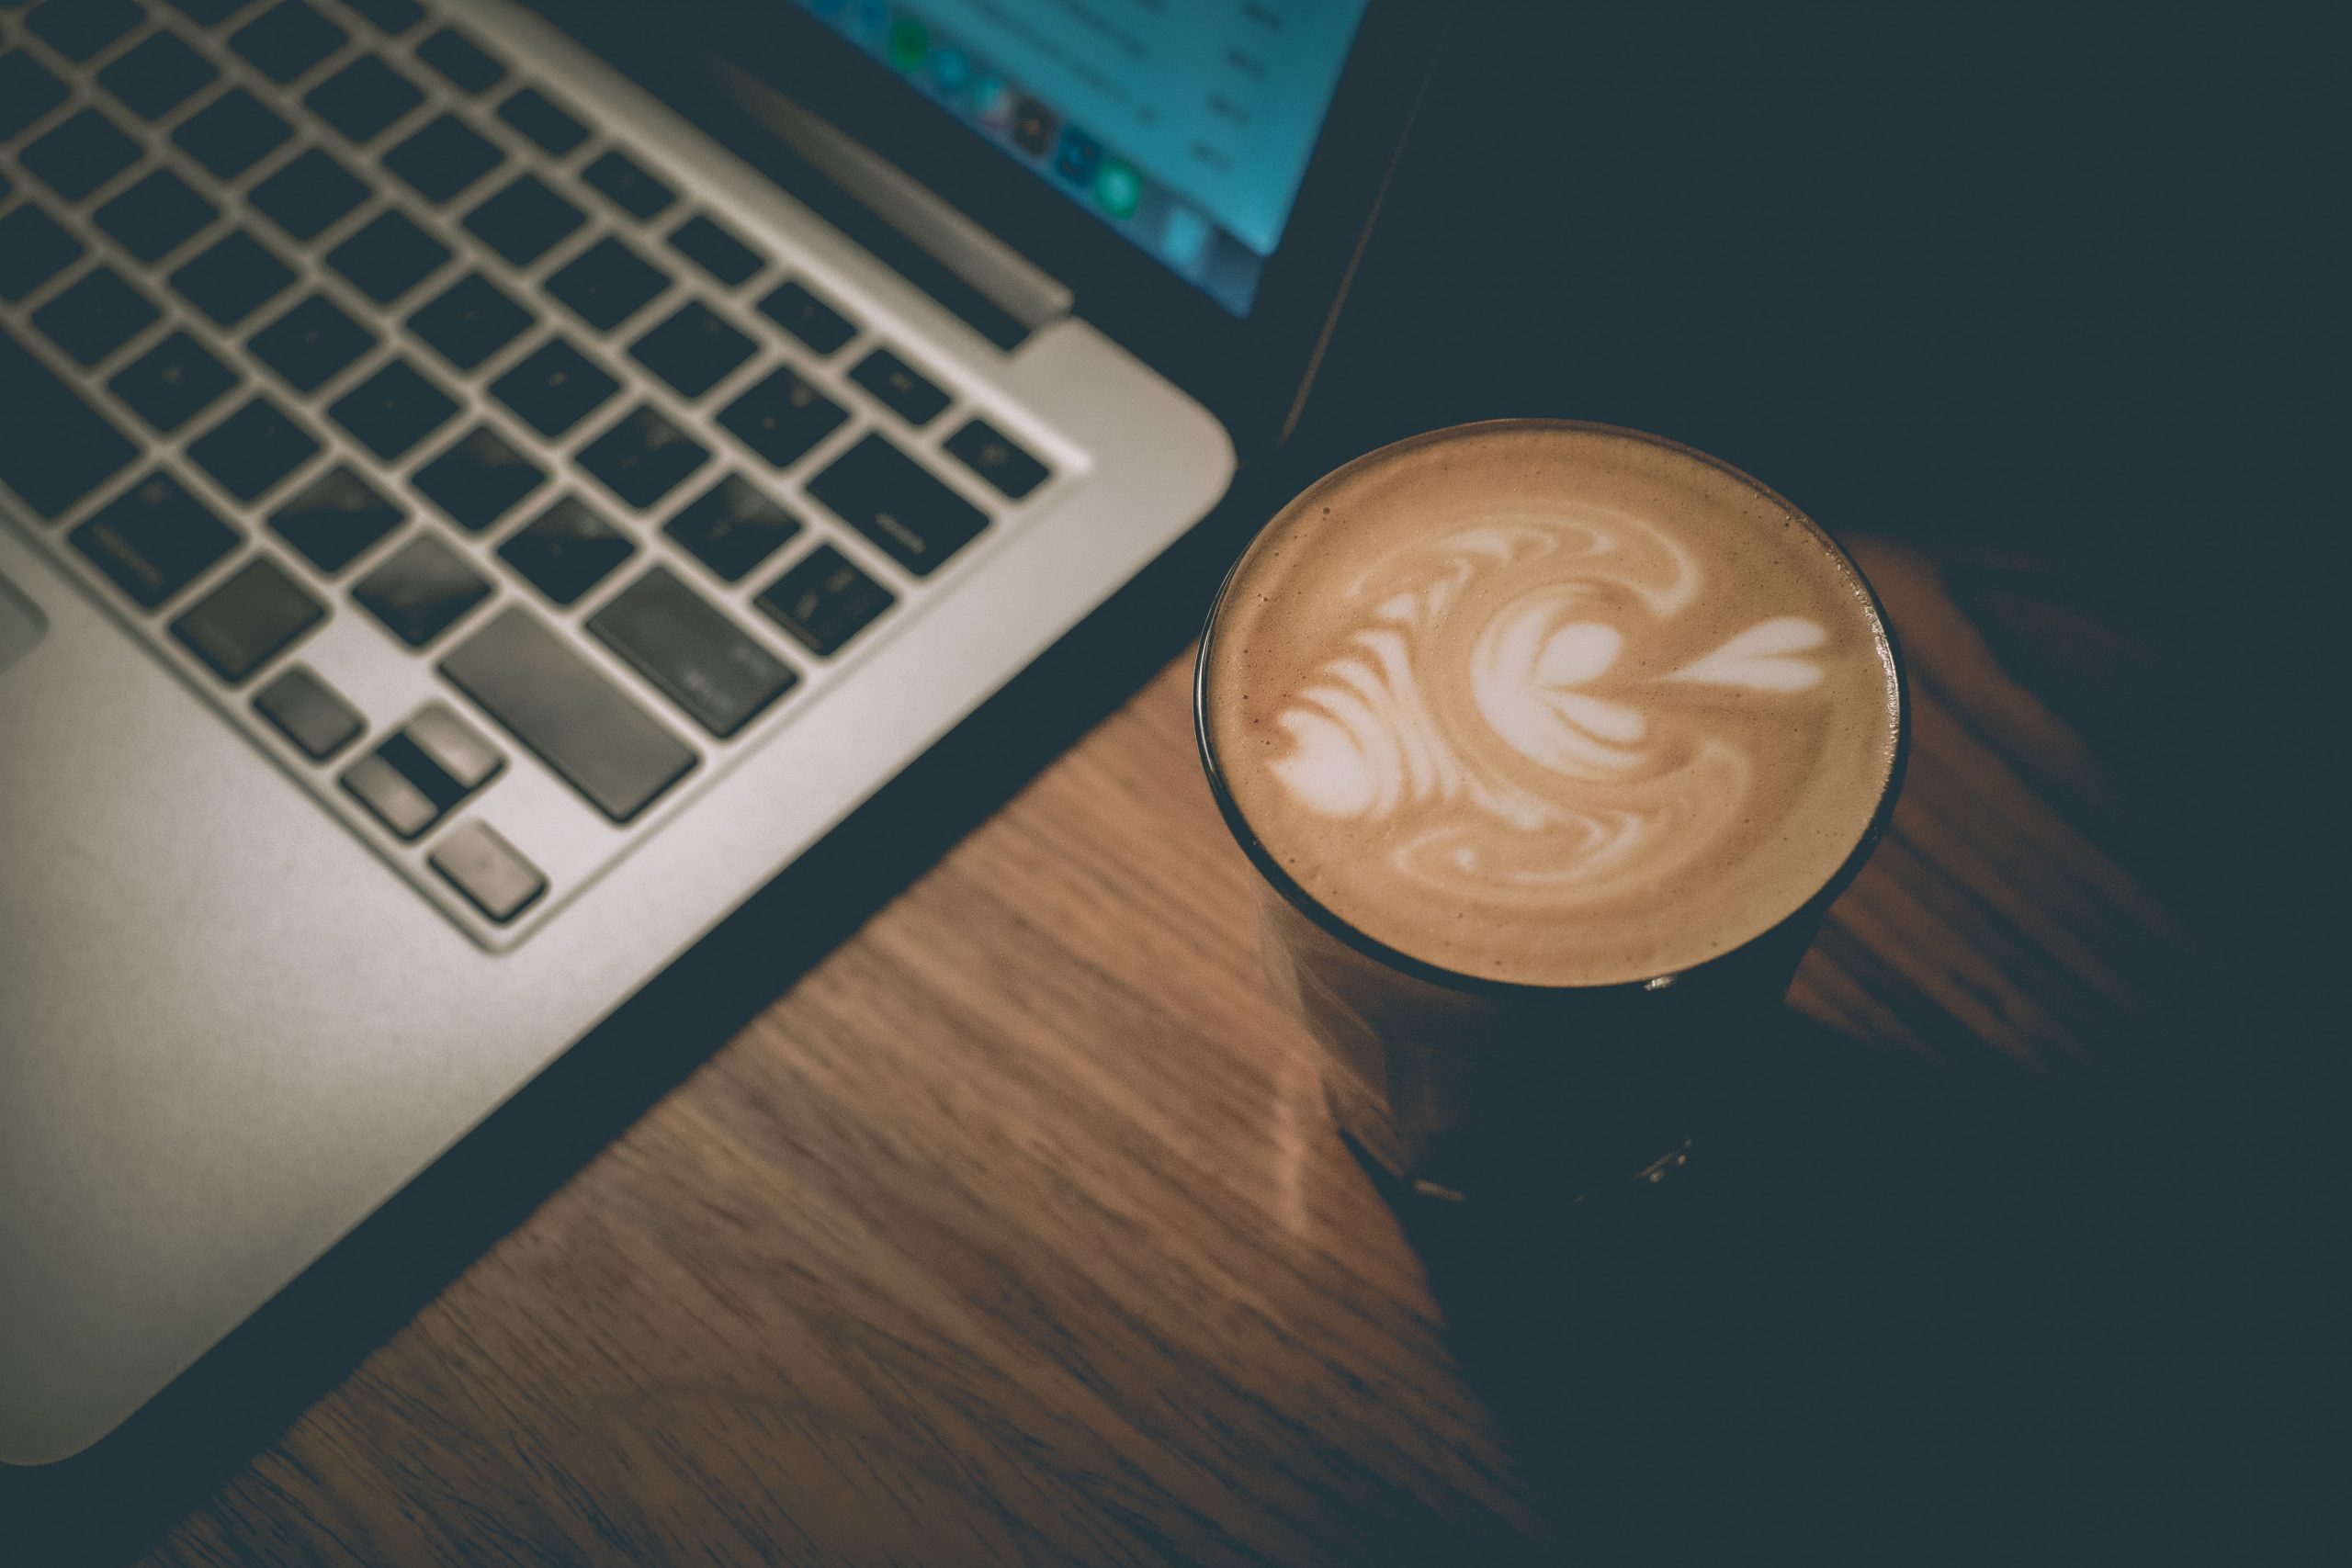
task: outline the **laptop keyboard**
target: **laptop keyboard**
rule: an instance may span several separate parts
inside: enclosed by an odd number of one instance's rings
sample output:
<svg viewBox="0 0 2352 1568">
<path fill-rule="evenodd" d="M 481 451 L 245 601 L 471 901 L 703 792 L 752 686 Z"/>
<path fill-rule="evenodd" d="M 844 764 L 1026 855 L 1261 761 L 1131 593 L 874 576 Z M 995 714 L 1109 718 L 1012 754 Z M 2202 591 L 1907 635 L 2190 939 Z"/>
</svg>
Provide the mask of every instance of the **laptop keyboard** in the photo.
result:
<svg viewBox="0 0 2352 1568">
<path fill-rule="evenodd" d="M 938 591 L 939 576 L 1050 484 L 1054 471 L 1017 411 L 946 383 L 854 302 L 695 197 L 689 141 L 670 152 L 606 135 L 552 82 L 417 0 L 0 0 L 0 479 L 49 530 L 41 536 L 308 785 L 481 941 L 502 946 L 642 837 L 657 807 L 675 806 Z M 594 814 L 605 839 L 555 845 L 544 779 Z"/>
</svg>

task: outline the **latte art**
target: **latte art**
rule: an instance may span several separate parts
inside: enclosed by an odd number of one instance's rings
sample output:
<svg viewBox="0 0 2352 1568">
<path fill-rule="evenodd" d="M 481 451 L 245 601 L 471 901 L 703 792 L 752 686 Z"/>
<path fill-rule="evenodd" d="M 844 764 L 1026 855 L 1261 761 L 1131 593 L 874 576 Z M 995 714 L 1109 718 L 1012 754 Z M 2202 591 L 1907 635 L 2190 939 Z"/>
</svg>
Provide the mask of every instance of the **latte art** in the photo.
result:
<svg viewBox="0 0 2352 1568">
<path fill-rule="evenodd" d="M 1820 884 L 1860 835 L 1893 749 L 1893 685 L 1867 601 L 1828 542 L 1774 499 L 1692 455 L 1617 433 L 1536 424 L 1449 438 L 1337 474 L 1276 521 L 1236 576 L 1255 596 L 1221 613 L 1204 690 L 1215 699 L 1212 739 L 1238 801 L 1265 844 L 1309 892 L 1388 944 L 1445 966 L 1521 975 L 1531 953 L 1547 983 L 1582 982 L 1595 956 L 1605 969 L 1666 970 L 1731 944 L 1710 931 L 1686 953 L 1665 925 L 1670 897 L 1713 896 L 1747 904 L 1733 923 L 1755 922 L 1756 872 Z M 1825 773 L 1852 780 L 1841 800 L 1809 801 Z M 1464 964 L 1471 932 L 1500 964 Z M 1705 912 L 1685 921 L 1692 931 L 1721 923 Z"/>
<path fill-rule="evenodd" d="M 1411 544 L 1375 562 L 1345 593 L 1363 623 L 1276 721 L 1295 745 L 1270 768 L 1302 807 L 1328 817 L 1428 818 L 1399 833 L 1386 852 L 1396 871 L 1443 897 L 1521 887 L 1549 902 L 1610 897 L 1623 882 L 1662 873 L 1704 851 L 1742 807 L 1753 770 L 1736 731 L 1684 695 L 1702 685 L 1793 694 L 1820 687 L 1822 668 L 1801 656 L 1828 641 L 1819 623 L 1800 615 L 1769 617 L 1705 652 L 1688 653 L 1678 619 L 1704 589 L 1704 572 L 1668 536 L 1635 516 L 1594 511 L 1519 518 Z M 1481 590 L 1507 583 L 1510 597 Z"/>
</svg>

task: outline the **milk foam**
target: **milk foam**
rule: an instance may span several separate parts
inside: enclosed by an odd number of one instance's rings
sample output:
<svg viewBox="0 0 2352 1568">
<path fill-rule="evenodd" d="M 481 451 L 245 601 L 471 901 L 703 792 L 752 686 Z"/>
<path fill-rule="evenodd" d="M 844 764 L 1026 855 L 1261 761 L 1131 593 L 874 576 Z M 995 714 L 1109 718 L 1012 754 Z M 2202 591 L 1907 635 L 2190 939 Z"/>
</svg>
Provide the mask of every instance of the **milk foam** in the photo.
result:
<svg viewBox="0 0 2352 1568">
<path fill-rule="evenodd" d="M 1689 964 L 1766 930 L 1826 882 L 1865 829 L 1893 756 L 1892 670 L 1866 597 L 1834 546 L 1774 497 L 1694 455 L 1619 432 L 1515 423 L 1420 442 L 1335 476 L 1287 509 L 1243 562 L 1215 630 L 1206 686 L 1217 763 L 1253 831 L 1307 890 L 1379 941 L 1442 966 L 1553 985 L 1627 979 Z"/>
</svg>

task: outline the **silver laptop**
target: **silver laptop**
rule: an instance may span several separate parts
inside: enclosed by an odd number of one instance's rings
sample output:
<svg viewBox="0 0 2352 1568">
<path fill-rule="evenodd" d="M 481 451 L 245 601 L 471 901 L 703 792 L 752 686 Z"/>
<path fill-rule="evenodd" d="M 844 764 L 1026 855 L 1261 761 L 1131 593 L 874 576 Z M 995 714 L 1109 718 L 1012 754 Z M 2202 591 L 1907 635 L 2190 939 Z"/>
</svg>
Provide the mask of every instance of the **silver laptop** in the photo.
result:
<svg viewBox="0 0 2352 1568">
<path fill-rule="evenodd" d="M 1426 19 L 1361 0 L 1082 7 L 1044 0 L 690 0 L 597 6 L 444 0 L 0 0 L 0 1461 L 41 1466 L 96 1444 L 1194 525 L 1295 413 L 1429 60 Z"/>
</svg>

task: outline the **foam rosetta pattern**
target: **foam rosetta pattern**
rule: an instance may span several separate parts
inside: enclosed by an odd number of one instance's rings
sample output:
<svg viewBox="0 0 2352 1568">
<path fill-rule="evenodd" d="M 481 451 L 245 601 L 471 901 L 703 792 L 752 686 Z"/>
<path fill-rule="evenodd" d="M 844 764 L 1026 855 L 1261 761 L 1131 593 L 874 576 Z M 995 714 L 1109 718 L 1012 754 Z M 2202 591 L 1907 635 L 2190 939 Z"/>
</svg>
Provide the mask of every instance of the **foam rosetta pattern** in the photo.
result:
<svg viewBox="0 0 2352 1568">
<path fill-rule="evenodd" d="M 1705 690 L 1729 688 L 1799 704 L 1822 685 L 1821 665 L 1804 656 L 1828 640 L 1819 622 L 1799 615 L 1766 617 L 1715 646 L 1695 645 L 1682 615 L 1706 586 L 1703 569 L 1663 530 L 1630 513 L 1583 508 L 1483 519 L 1475 526 L 1411 542 L 1376 561 L 1346 592 L 1359 622 L 1276 722 L 1293 743 L 1270 767 L 1300 807 L 1321 815 L 1398 819 L 1385 852 L 1396 874 L 1442 897 L 1559 907 L 1617 897 L 1628 885 L 1667 876 L 1712 847 L 1747 805 L 1757 764 L 1747 732 L 1771 715 L 1704 700 Z"/>
<path fill-rule="evenodd" d="M 1571 462 L 1536 463 L 1525 440 L 1489 452 L 1409 454 L 1385 484 L 1358 474 L 1262 546 L 1262 576 L 1235 613 L 1234 644 L 1210 677 L 1227 780 L 1261 838 L 1308 888 L 1340 897 L 1371 933 L 1418 955 L 1444 942 L 1436 921 L 1484 935 L 1487 952 L 1541 947 L 1555 970 L 1576 970 L 1572 950 L 1619 948 L 1608 967 L 1640 967 L 1674 955 L 1665 916 L 1672 899 L 1755 902 L 1758 876 L 1825 879 L 1868 820 L 1892 746 L 1892 676 L 1873 615 L 1842 556 L 1785 504 L 1678 449 L 1650 446 L 1621 472 L 1605 444 L 1589 474 Z M 1702 955 L 1734 940 L 1717 931 L 1692 938 Z M 1681 921 L 1686 931 L 1718 921 L 1702 910 Z"/>
</svg>

